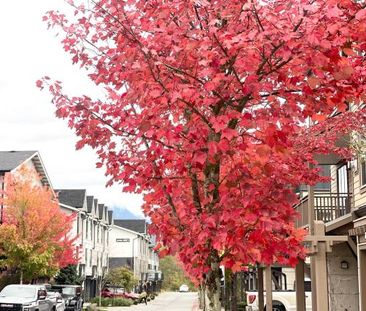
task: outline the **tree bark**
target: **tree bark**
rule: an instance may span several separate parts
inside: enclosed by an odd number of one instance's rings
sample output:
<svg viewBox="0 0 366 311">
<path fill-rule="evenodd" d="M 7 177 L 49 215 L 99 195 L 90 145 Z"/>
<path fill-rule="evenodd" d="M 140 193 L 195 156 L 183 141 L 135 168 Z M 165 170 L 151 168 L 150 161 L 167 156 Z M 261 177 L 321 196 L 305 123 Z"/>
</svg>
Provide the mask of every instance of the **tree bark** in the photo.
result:
<svg viewBox="0 0 366 311">
<path fill-rule="evenodd" d="M 233 273 L 232 276 L 232 281 L 231 298 L 231 311 L 237 311 L 237 273 Z"/>
<path fill-rule="evenodd" d="M 205 291 L 205 287 L 204 285 L 200 285 L 199 288 L 199 308 L 203 310 L 204 311 L 206 310 L 205 305 L 206 304 L 205 301 L 205 295 L 206 295 Z"/>
<path fill-rule="evenodd" d="M 207 311 L 221 311 L 221 302 L 220 298 L 221 290 L 220 286 L 221 278 L 221 271 L 218 262 L 212 262 L 211 265 L 211 270 L 208 274 L 206 280 L 207 294 L 209 301 L 208 307 Z"/>
</svg>

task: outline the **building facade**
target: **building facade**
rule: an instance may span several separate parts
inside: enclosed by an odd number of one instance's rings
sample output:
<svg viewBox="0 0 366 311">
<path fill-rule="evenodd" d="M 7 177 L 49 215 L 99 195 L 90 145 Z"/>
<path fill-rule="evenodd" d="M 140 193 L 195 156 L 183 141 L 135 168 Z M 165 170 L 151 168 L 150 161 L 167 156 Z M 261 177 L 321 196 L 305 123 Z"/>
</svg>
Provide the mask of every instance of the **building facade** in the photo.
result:
<svg viewBox="0 0 366 311">
<path fill-rule="evenodd" d="M 162 277 L 161 271 L 159 269 L 159 259 L 157 254 L 154 250 L 155 244 L 154 238 L 147 234 L 147 225 L 145 220 L 114 220 L 113 226 L 111 226 L 110 234 L 109 253 L 109 264 L 110 268 L 123 267 L 127 267 L 133 271 L 135 277 L 141 285 L 145 282 L 150 282 L 154 285 L 161 281 Z"/>
<path fill-rule="evenodd" d="M 83 283 L 85 299 L 88 300 L 96 296 L 100 293 L 103 278 L 108 271 L 109 233 L 110 225 L 112 222 L 112 212 L 103 204 L 99 203 L 97 199 L 92 196 L 88 196 L 85 189 L 60 189 L 54 191 L 57 193 L 61 209 L 66 213 L 75 215 L 73 226 L 73 231 L 78 238 L 77 243 L 79 258 L 78 266 L 79 276 L 83 279 Z"/>
</svg>

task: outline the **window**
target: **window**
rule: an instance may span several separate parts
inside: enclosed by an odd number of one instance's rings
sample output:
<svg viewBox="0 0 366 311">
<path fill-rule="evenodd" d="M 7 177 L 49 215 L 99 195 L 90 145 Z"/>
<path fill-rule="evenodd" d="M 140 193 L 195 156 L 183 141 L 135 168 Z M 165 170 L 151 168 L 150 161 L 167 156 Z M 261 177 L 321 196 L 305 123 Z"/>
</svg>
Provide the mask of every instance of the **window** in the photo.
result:
<svg viewBox="0 0 366 311">
<path fill-rule="evenodd" d="M 348 165 L 344 164 L 337 169 L 337 188 L 338 193 L 347 193 L 349 192 L 348 185 L 348 175 L 347 166 Z"/>
<path fill-rule="evenodd" d="M 80 219 L 80 215 L 78 213 L 77 218 L 77 234 L 81 233 L 80 232 L 80 224 L 79 223 Z"/>
<path fill-rule="evenodd" d="M 362 160 L 361 162 L 360 171 L 360 175 L 361 187 L 366 185 L 366 164 L 365 160 Z"/>
<path fill-rule="evenodd" d="M 316 190 L 325 190 L 330 191 L 331 187 L 331 182 L 329 181 L 327 182 L 317 183 L 314 188 Z M 320 171 L 320 175 L 323 176 L 329 177 L 331 176 L 331 172 L 330 165 L 319 165 L 321 170 Z"/>
</svg>

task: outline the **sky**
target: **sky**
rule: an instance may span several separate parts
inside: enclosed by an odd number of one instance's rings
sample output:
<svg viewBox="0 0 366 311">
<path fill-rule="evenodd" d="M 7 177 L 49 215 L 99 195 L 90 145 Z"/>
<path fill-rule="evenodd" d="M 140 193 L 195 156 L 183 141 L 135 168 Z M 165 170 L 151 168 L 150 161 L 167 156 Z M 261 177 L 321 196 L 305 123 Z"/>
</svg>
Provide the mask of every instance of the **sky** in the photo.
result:
<svg viewBox="0 0 366 311">
<path fill-rule="evenodd" d="M 60 43 L 55 30 L 47 30 L 47 24 L 41 20 L 46 11 L 54 9 L 69 10 L 68 6 L 61 0 L 39 0 L 33 1 L 22 0 L 18 1 L 2 1 L 0 7 L 0 150 L 38 150 L 44 163 L 54 189 L 86 189 L 88 194 L 97 197 L 101 202 L 110 207 L 116 206 L 125 208 L 137 215 L 142 216 L 141 208 L 142 200 L 141 196 L 121 192 L 121 185 L 105 188 L 107 180 L 102 169 L 96 169 L 95 164 L 97 159 L 91 148 L 75 151 L 76 135 L 67 127 L 66 120 L 56 119 L 50 97 L 46 91 L 41 92 L 36 86 L 36 81 L 46 75 L 63 82 L 66 89 L 76 95 L 89 94 L 93 91 L 93 87 L 86 74 L 77 67 L 72 65 L 69 55 L 64 52 Z"/>
</svg>

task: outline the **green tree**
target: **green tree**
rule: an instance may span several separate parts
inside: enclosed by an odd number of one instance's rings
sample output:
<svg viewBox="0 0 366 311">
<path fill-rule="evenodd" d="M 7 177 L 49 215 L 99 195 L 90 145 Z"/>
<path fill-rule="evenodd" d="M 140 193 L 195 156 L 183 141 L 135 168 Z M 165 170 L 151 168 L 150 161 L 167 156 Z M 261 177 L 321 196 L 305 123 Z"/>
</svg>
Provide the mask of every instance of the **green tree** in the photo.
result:
<svg viewBox="0 0 366 311">
<path fill-rule="evenodd" d="M 78 275 L 77 270 L 77 266 L 75 265 L 69 265 L 61 269 L 55 278 L 56 283 L 59 284 L 70 284 L 81 285 L 82 283 L 82 278 Z"/>
<path fill-rule="evenodd" d="M 108 284 L 114 286 L 123 287 L 126 291 L 131 291 L 133 287 L 137 284 L 137 280 L 134 276 L 132 271 L 125 267 L 119 267 L 110 270 L 105 277 L 105 284 Z"/>
<path fill-rule="evenodd" d="M 166 256 L 160 260 L 160 268 L 164 275 L 164 279 L 162 285 L 162 289 L 167 290 L 173 291 L 177 291 L 182 284 L 185 284 L 189 286 L 190 290 L 194 290 L 195 289 L 194 285 L 184 272 L 183 268 L 179 264 L 177 260 L 174 256 Z"/>
</svg>

